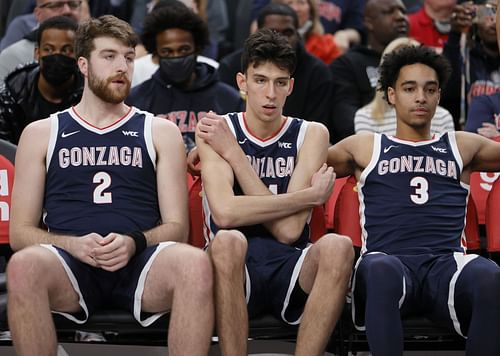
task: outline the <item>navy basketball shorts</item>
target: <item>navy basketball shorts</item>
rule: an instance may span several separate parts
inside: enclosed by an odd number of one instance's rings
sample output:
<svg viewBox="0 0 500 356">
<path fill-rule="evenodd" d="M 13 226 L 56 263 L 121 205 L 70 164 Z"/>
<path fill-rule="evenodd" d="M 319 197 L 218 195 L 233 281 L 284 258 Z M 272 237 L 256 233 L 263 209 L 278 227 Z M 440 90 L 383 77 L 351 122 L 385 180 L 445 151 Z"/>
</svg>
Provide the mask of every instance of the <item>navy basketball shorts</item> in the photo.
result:
<svg viewBox="0 0 500 356">
<path fill-rule="evenodd" d="M 79 298 L 80 311 L 75 313 L 52 311 L 54 313 L 60 314 L 76 323 L 81 324 L 85 323 L 90 315 L 98 308 L 115 308 L 124 309 L 132 312 L 136 320 L 143 326 L 150 325 L 165 313 L 146 313 L 141 311 L 142 297 L 147 274 L 154 260 L 162 249 L 175 244 L 175 242 L 163 242 L 157 245 L 147 247 L 140 255 L 133 257 L 125 267 L 115 272 L 111 272 L 98 268 L 93 267 L 75 258 L 66 251 L 52 245 L 44 244 L 40 245 L 46 248 L 57 256 L 68 276 L 71 283 Z"/>
<path fill-rule="evenodd" d="M 246 260 L 246 295 L 249 317 L 251 318 L 263 313 L 270 313 L 288 323 L 294 325 L 300 323 L 306 299 L 302 297 L 305 293 L 292 293 L 298 283 L 298 277 L 309 248 L 300 249 L 278 242 L 274 238 L 252 237 L 248 240 L 248 248 Z"/>
<path fill-rule="evenodd" d="M 355 326 L 360 330 L 364 330 L 364 307 L 366 298 L 388 298 L 388 295 L 377 295 L 377 290 L 366 291 L 366 285 L 386 284 L 387 275 L 378 277 L 369 271 L 380 258 L 391 264 L 397 272 L 400 283 L 395 284 L 399 286 L 395 292 L 391 294 L 391 298 L 397 299 L 402 317 L 412 315 L 424 315 L 436 323 L 454 330 L 461 336 L 465 336 L 472 311 L 470 300 L 463 295 L 471 294 L 467 286 L 473 286 L 475 281 L 470 278 L 475 273 L 462 273 L 466 270 L 472 272 L 476 269 L 486 268 L 498 269 L 497 265 L 490 260 L 474 254 L 466 255 L 460 252 L 441 254 L 400 255 L 388 255 L 377 252 L 372 252 L 361 256 L 356 264 L 352 282 L 352 315 Z M 365 280 L 368 275 L 379 280 L 371 281 Z M 472 280 L 464 280 L 468 278 Z"/>
</svg>

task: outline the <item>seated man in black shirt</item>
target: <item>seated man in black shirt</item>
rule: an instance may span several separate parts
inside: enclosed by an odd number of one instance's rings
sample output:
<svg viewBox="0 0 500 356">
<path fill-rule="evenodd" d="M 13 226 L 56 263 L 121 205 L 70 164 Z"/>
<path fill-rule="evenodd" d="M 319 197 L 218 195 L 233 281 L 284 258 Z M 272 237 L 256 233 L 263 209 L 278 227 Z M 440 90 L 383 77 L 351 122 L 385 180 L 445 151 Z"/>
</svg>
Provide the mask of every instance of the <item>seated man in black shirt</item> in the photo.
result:
<svg viewBox="0 0 500 356">
<path fill-rule="evenodd" d="M 31 122 L 45 118 L 51 114 L 69 107 L 79 102 L 83 88 L 83 80 L 78 70 L 74 56 L 74 37 L 78 24 L 69 17 L 58 16 L 50 18 L 41 24 L 38 31 L 35 52 L 36 62 L 30 63 L 16 69 L 5 78 L 4 84 L 0 89 L 0 138 L 17 144 L 22 130 Z"/>
</svg>

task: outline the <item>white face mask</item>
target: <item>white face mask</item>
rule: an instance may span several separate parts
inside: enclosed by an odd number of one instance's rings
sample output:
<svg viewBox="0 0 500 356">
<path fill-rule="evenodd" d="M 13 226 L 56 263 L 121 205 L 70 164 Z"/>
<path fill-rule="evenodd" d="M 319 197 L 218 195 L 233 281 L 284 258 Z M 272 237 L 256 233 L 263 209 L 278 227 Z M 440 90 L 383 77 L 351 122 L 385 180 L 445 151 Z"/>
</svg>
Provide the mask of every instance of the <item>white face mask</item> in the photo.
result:
<svg viewBox="0 0 500 356">
<path fill-rule="evenodd" d="M 442 34 L 447 34 L 449 33 L 451 29 L 451 25 L 450 21 L 442 21 L 434 20 L 434 24 L 438 32 Z"/>
<path fill-rule="evenodd" d="M 301 27 L 297 30 L 299 34 L 303 39 L 305 35 L 312 27 L 312 22 L 311 20 L 307 20 L 302 27 Z"/>
</svg>

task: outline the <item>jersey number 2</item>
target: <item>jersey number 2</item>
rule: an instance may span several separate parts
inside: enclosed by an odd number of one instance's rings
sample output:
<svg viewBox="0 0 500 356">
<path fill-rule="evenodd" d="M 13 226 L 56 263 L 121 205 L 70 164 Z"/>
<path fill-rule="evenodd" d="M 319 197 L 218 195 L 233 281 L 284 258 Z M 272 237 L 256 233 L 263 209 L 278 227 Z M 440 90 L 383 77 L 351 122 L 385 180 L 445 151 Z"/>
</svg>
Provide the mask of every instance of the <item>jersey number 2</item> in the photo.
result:
<svg viewBox="0 0 500 356">
<path fill-rule="evenodd" d="M 111 177 L 108 173 L 104 172 L 99 172 L 94 175 L 93 179 L 93 183 L 99 183 L 94 190 L 93 196 L 93 200 L 95 204 L 107 204 L 112 203 L 112 192 L 104 192 L 111 184 Z"/>
<path fill-rule="evenodd" d="M 425 178 L 421 177 L 413 177 L 410 182 L 410 186 L 415 188 L 415 194 L 411 194 L 410 197 L 411 199 L 414 203 L 419 205 L 424 204 L 429 200 L 428 187 L 429 189 L 428 182 Z"/>
</svg>

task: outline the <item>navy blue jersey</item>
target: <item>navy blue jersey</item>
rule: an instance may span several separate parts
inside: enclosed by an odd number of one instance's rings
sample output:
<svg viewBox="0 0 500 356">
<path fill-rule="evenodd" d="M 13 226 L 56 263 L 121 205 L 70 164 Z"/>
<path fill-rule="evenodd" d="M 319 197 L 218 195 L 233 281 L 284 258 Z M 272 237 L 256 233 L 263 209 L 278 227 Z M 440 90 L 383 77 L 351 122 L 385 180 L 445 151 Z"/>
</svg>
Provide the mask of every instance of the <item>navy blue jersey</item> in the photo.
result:
<svg viewBox="0 0 500 356">
<path fill-rule="evenodd" d="M 297 156 L 303 142 L 308 122 L 300 119 L 288 117 L 275 135 L 265 140 L 255 137 L 248 129 L 245 122 L 244 113 L 232 113 L 225 116 L 226 121 L 256 173 L 273 194 L 282 194 L 286 192 L 297 161 Z M 255 236 L 264 237 L 272 237 L 262 224 L 238 228 L 248 239 Z M 208 238 L 213 238 L 218 229 L 211 218 L 208 204 L 204 200 L 206 223 L 210 230 Z M 309 239 L 309 227 L 306 223 L 303 233 L 294 246 L 305 247 Z M 235 195 L 243 195 L 242 189 L 236 180 L 233 189 Z"/>
<path fill-rule="evenodd" d="M 144 231 L 157 225 L 160 220 L 157 191 L 156 172 L 156 155 L 152 140 L 152 114 L 132 108 L 126 115 L 112 125 L 100 129 L 87 122 L 76 113 L 73 108 L 51 115 L 51 131 L 46 163 L 47 169 L 45 188 L 44 213 L 44 221 L 50 231 L 78 236 L 93 232 L 105 235 L 111 232 L 125 233 L 137 230 Z"/>
<path fill-rule="evenodd" d="M 429 141 L 417 142 L 405 141 L 379 134 L 374 134 L 374 143 L 372 159 L 361 175 L 359 183 L 360 212 L 363 238 L 363 252 L 380 251 L 393 254 L 405 254 L 455 251 L 464 252 L 463 236 L 469 187 L 460 181 L 463 164 L 455 139 L 455 133 L 446 133 Z"/>
</svg>

